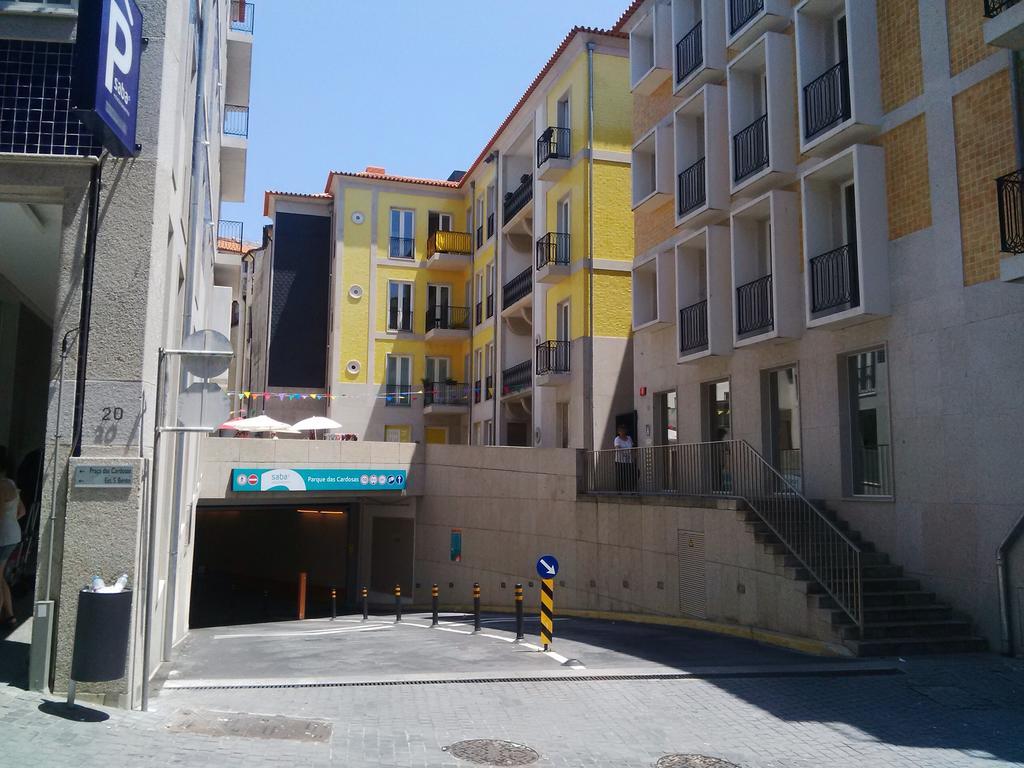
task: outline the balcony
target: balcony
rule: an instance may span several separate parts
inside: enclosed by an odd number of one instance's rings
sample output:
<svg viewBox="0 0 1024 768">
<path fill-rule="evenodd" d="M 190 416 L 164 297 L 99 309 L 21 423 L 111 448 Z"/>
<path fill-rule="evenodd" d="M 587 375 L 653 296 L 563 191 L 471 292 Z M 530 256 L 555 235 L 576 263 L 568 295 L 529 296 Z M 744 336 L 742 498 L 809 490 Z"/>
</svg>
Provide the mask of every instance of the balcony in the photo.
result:
<svg viewBox="0 0 1024 768">
<path fill-rule="evenodd" d="M 232 0 L 230 6 L 230 16 L 229 27 L 230 31 L 252 35 L 254 32 L 254 4 L 249 2 L 242 2 L 239 0 Z"/>
<path fill-rule="evenodd" d="M 221 160 L 221 176 L 222 200 L 232 202 L 243 202 L 244 198 L 248 143 L 249 111 L 247 106 L 228 104 L 224 106 Z"/>
<path fill-rule="evenodd" d="M 539 179 L 546 181 L 555 181 L 562 177 L 570 168 L 571 160 L 571 133 L 569 128 L 557 127 L 548 127 L 537 140 L 537 165 Z"/>
<path fill-rule="evenodd" d="M 410 261 L 415 259 L 415 239 L 396 236 L 389 237 L 389 244 L 388 257 L 392 259 L 408 260 Z"/>
<path fill-rule="evenodd" d="M 632 327 L 636 332 L 670 326 L 675 322 L 674 315 L 676 306 L 674 293 L 676 284 L 675 263 L 672 250 L 666 250 L 633 265 L 632 272 Z"/>
<path fill-rule="evenodd" d="M 468 338 L 470 334 L 470 311 L 468 307 L 440 306 L 428 309 L 425 314 L 425 341 L 442 340 L 458 340 Z"/>
<path fill-rule="evenodd" d="M 812 314 L 841 311 L 859 306 L 859 281 L 856 248 L 856 244 L 848 244 L 811 258 L 810 262 L 810 290 Z"/>
<path fill-rule="evenodd" d="M 223 75 L 224 98 L 227 103 L 248 106 L 250 102 L 250 95 L 254 22 L 254 4 L 232 0 L 229 11 L 229 29 L 226 41 L 226 70 Z"/>
<path fill-rule="evenodd" d="M 630 58 L 630 88 L 632 92 L 644 95 L 650 95 L 672 77 L 672 70 L 671 7 L 670 3 L 651 3 L 646 15 L 639 16 L 628 30 Z"/>
<path fill-rule="evenodd" d="M 1018 0 L 983 0 L 984 15 L 988 19 L 984 22 L 983 29 L 984 42 L 988 45 L 1005 48 L 1012 50 L 1021 50 L 1024 46 L 1024 5 Z"/>
<path fill-rule="evenodd" d="M 524 174 L 521 178 L 520 184 L 514 191 L 506 193 L 503 203 L 503 216 L 504 226 L 507 227 L 526 206 L 532 201 L 533 195 L 533 178 L 532 174 Z"/>
<path fill-rule="evenodd" d="M 674 52 L 674 94 L 682 99 L 688 98 L 704 85 L 724 79 L 727 65 L 726 32 L 726 8 L 722 0 L 672 0 L 672 34 L 675 41 Z"/>
<path fill-rule="evenodd" d="M 557 233 L 551 232 L 542 237 L 537 243 L 537 281 L 544 283 L 554 283 L 559 281 L 570 274 L 570 236 L 566 233 Z"/>
<path fill-rule="evenodd" d="M 224 114 L 223 133 L 228 136 L 244 137 L 248 137 L 249 108 L 246 106 L 226 104 L 224 108 Z"/>
<path fill-rule="evenodd" d="M 704 205 L 706 201 L 705 158 L 703 157 L 678 175 L 678 214 L 680 218 L 684 217 L 693 210 Z"/>
<path fill-rule="evenodd" d="M 731 353 L 733 346 L 734 325 L 732 316 L 733 296 L 729 259 L 730 241 L 730 227 L 714 225 L 706 227 L 677 245 L 675 249 L 675 282 L 677 337 L 679 363 L 686 363 L 710 356 L 723 356 Z"/>
<path fill-rule="evenodd" d="M 727 43 L 729 48 L 741 50 L 751 45 L 767 31 L 781 31 L 788 25 L 791 7 L 790 0 L 728 0 L 728 39 Z"/>
<path fill-rule="evenodd" d="M 531 303 L 525 300 L 532 296 L 532 287 L 533 269 L 529 267 L 504 284 L 502 292 L 502 314 L 510 313 L 519 303 L 523 302 L 521 309 L 528 307 Z"/>
<path fill-rule="evenodd" d="M 1001 252 L 1008 254 L 1024 254 L 1024 169 L 1020 169 L 996 179 L 999 219 Z"/>
<path fill-rule="evenodd" d="M 702 21 L 698 21 L 694 27 L 681 39 L 676 43 L 676 84 L 683 84 L 703 63 L 703 49 L 702 40 L 703 26 Z"/>
<path fill-rule="evenodd" d="M 679 322 L 680 336 L 680 357 L 687 356 L 706 350 L 708 346 L 707 300 L 702 300 L 680 310 Z"/>
<path fill-rule="evenodd" d="M 390 407 L 407 407 L 411 406 L 412 400 L 412 386 L 404 384 L 385 384 L 385 406 Z"/>
<path fill-rule="evenodd" d="M 654 127 L 633 146 L 631 158 L 632 190 L 632 207 L 634 211 L 652 212 L 662 207 L 674 196 L 673 149 L 672 127 L 668 125 L 659 125 Z"/>
<path fill-rule="evenodd" d="M 738 183 L 768 167 L 769 161 L 768 122 L 768 115 L 764 114 L 746 127 L 733 136 L 734 183 Z"/>
<path fill-rule="evenodd" d="M 772 296 L 772 275 L 768 274 L 755 280 L 740 286 L 736 290 L 737 324 L 737 338 L 745 338 L 756 335 L 761 335 L 774 329 L 774 316 Z"/>
<path fill-rule="evenodd" d="M 502 388 L 501 392 L 502 398 L 512 397 L 528 393 L 532 387 L 532 366 L 531 361 L 527 360 L 502 371 Z"/>
<path fill-rule="evenodd" d="M 729 151 L 727 94 L 725 87 L 708 84 L 699 89 L 676 110 L 674 116 L 676 226 L 696 229 L 706 224 L 715 222 L 727 216 L 730 202 Z"/>
<path fill-rule="evenodd" d="M 568 381 L 570 372 L 570 356 L 571 342 L 567 340 L 556 340 L 539 343 L 536 348 L 536 362 L 537 382 L 538 386 L 555 386 L 560 385 Z"/>
<path fill-rule="evenodd" d="M 441 270 L 461 270 L 469 266 L 471 262 L 473 249 L 472 237 L 468 232 L 436 231 L 429 236 L 426 249 L 426 267 Z"/>
<path fill-rule="evenodd" d="M 470 405 L 470 388 L 468 384 L 449 381 L 447 382 L 424 382 L 424 392 L 423 411 L 424 415 L 445 415 L 462 413 Z"/>
<path fill-rule="evenodd" d="M 850 118 L 850 99 L 848 63 L 844 60 L 838 63 L 803 88 L 803 100 L 805 131 L 804 138 L 810 140 L 832 127 Z"/>
<path fill-rule="evenodd" d="M 242 253 L 243 249 L 243 223 L 238 221 L 221 220 L 218 224 L 217 246 L 217 250 L 236 253 Z"/>
</svg>

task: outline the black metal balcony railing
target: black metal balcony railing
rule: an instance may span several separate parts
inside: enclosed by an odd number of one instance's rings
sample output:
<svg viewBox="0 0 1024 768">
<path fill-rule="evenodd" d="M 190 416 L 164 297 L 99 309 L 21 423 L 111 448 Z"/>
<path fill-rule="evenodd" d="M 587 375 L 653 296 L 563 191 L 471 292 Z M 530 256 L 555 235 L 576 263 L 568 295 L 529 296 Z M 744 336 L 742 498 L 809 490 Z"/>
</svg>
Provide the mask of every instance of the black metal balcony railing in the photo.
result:
<svg viewBox="0 0 1024 768">
<path fill-rule="evenodd" d="M 407 407 L 411 405 L 412 397 L 412 389 L 411 385 L 399 384 L 385 384 L 385 405 L 391 407 L 399 406 L 403 407 Z"/>
<path fill-rule="evenodd" d="M 468 307 L 442 306 L 437 306 L 427 309 L 425 329 L 428 332 L 432 330 L 470 330 L 469 318 L 470 311 Z"/>
<path fill-rule="evenodd" d="M 486 317 L 489 318 L 493 317 L 494 313 L 494 294 L 492 293 L 487 295 L 486 300 Z"/>
<path fill-rule="evenodd" d="M 433 382 L 424 384 L 424 407 L 435 406 L 464 406 L 469 404 L 469 385 L 465 383 L 441 382 Z"/>
<path fill-rule="evenodd" d="M 859 283 L 856 248 L 855 244 L 849 244 L 814 257 L 810 259 L 811 304 L 812 314 L 843 307 L 855 307 L 859 305 Z"/>
<path fill-rule="evenodd" d="M 803 88 L 804 104 L 805 138 L 810 139 L 837 124 L 849 119 L 851 112 L 848 62 L 844 59 L 829 69 Z"/>
<path fill-rule="evenodd" d="M 495 230 L 495 214 L 492 210 L 487 216 L 487 239 L 491 238 L 494 234 Z"/>
<path fill-rule="evenodd" d="M 530 293 L 532 289 L 532 268 L 528 268 L 503 285 L 502 307 L 506 308 L 512 305 Z"/>
<path fill-rule="evenodd" d="M 532 385 L 532 364 L 530 360 L 526 360 L 503 371 L 502 380 L 502 394 L 505 395 L 513 394 L 522 390 L 528 388 Z"/>
<path fill-rule="evenodd" d="M 1015 254 L 1024 253 L 1024 168 L 996 179 L 998 203 L 1001 247 L 1002 252 Z"/>
<path fill-rule="evenodd" d="M 764 276 L 741 286 L 736 289 L 737 299 L 737 334 L 741 337 L 770 330 L 774 327 L 773 305 L 772 298 L 772 274 Z"/>
<path fill-rule="evenodd" d="M 411 332 L 413 329 L 413 319 L 411 311 L 404 309 L 391 306 L 388 312 L 388 330 Z"/>
<path fill-rule="evenodd" d="M 444 253 L 468 255 L 472 254 L 472 236 L 467 232 L 444 231 L 436 231 L 428 237 L 426 252 L 426 259 L 430 258 L 437 253 Z"/>
<path fill-rule="evenodd" d="M 524 174 L 521 178 L 521 182 L 517 189 L 506 194 L 504 198 L 503 209 L 503 221 L 507 222 L 512 218 L 529 203 L 533 195 L 533 179 L 532 174 Z"/>
<path fill-rule="evenodd" d="M 707 349 L 708 345 L 707 300 L 702 300 L 680 310 L 680 350 L 684 355 Z"/>
<path fill-rule="evenodd" d="M 477 301 L 475 307 L 475 324 L 480 325 L 483 321 L 483 305 L 481 301 Z"/>
<path fill-rule="evenodd" d="M 750 176 L 768 165 L 769 161 L 768 128 L 768 115 L 764 114 L 748 126 L 737 133 L 733 138 L 734 180 L 738 182 Z"/>
<path fill-rule="evenodd" d="M 395 236 L 391 236 L 389 243 L 389 257 L 397 259 L 414 259 L 415 255 L 415 239 Z"/>
<path fill-rule="evenodd" d="M 683 216 L 701 206 L 706 202 L 705 158 L 702 158 L 680 173 L 678 177 L 678 215 Z"/>
<path fill-rule="evenodd" d="M 480 403 L 482 398 L 482 383 L 480 380 L 476 380 L 474 384 L 474 403 Z"/>
<path fill-rule="evenodd" d="M 243 222 L 237 221 L 221 220 L 218 224 L 217 246 L 218 250 L 241 253 L 243 249 Z"/>
<path fill-rule="evenodd" d="M 681 39 L 676 43 L 676 82 L 681 83 L 703 63 L 702 35 L 702 21 L 698 21 L 694 27 Z"/>
<path fill-rule="evenodd" d="M 253 33 L 254 29 L 254 4 L 249 2 L 241 2 L 241 0 L 232 0 L 230 11 L 230 30 L 235 31 Z"/>
<path fill-rule="evenodd" d="M 537 140 L 537 168 L 550 159 L 568 159 L 571 155 L 571 134 L 569 128 L 557 127 L 548 127 Z"/>
<path fill-rule="evenodd" d="M 570 341 L 564 340 L 542 342 L 536 347 L 536 369 L 538 375 L 565 373 L 570 373 Z"/>
<path fill-rule="evenodd" d="M 485 377 L 484 398 L 485 400 L 489 400 L 493 398 L 494 392 L 494 379 L 493 375 L 489 375 Z"/>
<path fill-rule="evenodd" d="M 224 105 L 224 117 L 223 132 L 227 135 L 247 137 L 248 133 L 248 128 L 249 108 L 244 106 L 232 105 Z"/>
<path fill-rule="evenodd" d="M 570 237 L 568 233 L 557 233 L 551 232 L 543 236 L 537 243 L 537 270 L 550 265 L 568 265 L 570 261 Z"/>
<path fill-rule="evenodd" d="M 998 15 L 1003 11 L 1012 6 L 1017 4 L 1020 0 L 984 0 L 984 15 L 989 18 L 993 18 Z"/>
<path fill-rule="evenodd" d="M 741 29 L 758 13 L 764 8 L 764 0 L 730 0 L 729 4 L 730 34 L 734 35 Z"/>
</svg>

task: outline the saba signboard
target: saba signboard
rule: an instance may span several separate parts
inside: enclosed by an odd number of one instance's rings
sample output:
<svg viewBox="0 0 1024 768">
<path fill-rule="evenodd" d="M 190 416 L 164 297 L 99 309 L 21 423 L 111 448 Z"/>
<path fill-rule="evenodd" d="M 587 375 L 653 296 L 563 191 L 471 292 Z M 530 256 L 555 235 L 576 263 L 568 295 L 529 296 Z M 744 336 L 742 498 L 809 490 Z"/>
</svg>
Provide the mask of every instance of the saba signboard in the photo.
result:
<svg viewBox="0 0 1024 768">
<path fill-rule="evenodd" d="M 128 157 L 137 155 L 136 134 L 140 65 L 143 46 L 142 32 L 143 16 L 134 0 L 80 0 L 72 85 L 72 103 L 77 115 L 115 157 Z"/>
</svg>

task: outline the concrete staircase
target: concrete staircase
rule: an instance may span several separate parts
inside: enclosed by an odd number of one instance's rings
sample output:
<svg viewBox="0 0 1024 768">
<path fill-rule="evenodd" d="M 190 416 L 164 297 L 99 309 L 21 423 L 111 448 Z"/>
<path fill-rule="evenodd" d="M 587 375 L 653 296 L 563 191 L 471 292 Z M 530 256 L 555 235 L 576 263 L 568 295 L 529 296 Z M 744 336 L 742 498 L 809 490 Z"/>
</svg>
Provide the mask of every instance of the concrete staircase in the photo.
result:
<svg viewBox="0 0 1024 768">
<path fill-rule="evenodd" d="M 780 572 L 797 582 L 817 610 L 825 613 L 836 639 L 857 655 L 862 657 L 895 656 L 941 653 L 977 652 L 987 649 L 985 640 L 975 635 L 971 621 L 966 617 L 955 614 L 951 606 L 938 601 L 934 593 L 923 590 L 919 581 L 905 576 L 902 567 L 891 563 L 888 555 L 880 552 L 821 502 L 815 500 L 814 505 L 862 549 L 864 624 L 863 632 L 760 519 L 756 513 L 748 509 L 738 511 L 737 515 L 765 552 L 773 556 Z"/>
</svg>

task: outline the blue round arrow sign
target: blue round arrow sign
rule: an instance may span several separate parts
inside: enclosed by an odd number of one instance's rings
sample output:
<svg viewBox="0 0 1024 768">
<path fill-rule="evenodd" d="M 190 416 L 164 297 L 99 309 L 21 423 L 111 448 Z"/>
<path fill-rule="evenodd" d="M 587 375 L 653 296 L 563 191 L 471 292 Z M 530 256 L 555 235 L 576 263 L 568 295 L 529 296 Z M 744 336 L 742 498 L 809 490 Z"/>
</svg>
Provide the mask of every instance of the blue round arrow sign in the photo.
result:
<svg viewBox="0 0 1024 768">
<path fill-rule="evenodd" d="M 549 579 L 553 578 L 557 575 L 559 568 L 558 560 L 553 555 L 543 555 L 537 560 L 536 568 L 538 575 L 543 579 Z"/>
</svg>

